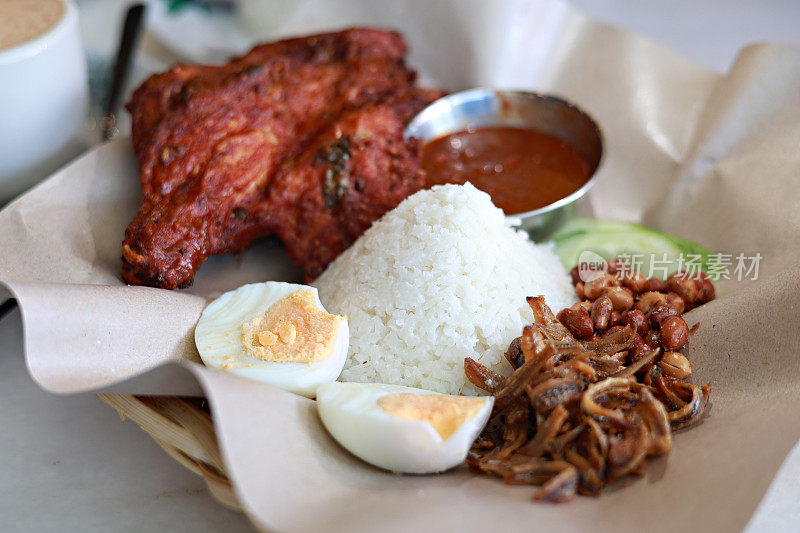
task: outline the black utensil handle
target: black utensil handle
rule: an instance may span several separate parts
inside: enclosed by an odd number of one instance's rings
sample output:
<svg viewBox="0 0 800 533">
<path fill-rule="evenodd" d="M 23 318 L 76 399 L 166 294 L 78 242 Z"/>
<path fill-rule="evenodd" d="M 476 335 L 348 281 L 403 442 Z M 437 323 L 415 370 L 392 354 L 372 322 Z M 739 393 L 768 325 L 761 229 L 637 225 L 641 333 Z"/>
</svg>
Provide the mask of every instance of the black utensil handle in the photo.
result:
<svg viewBox="0 0 800 533">
<path fill-rule="evenodd" d="M 106 139 L 113 135 L 114 123 L 114 114 L 118 109 L 124 88 L 126 84 L 138 38 L 140 34 L 141 24 L 145 9 L 145 4 L 138 3 L 131 6 L 127 11 L 124 22 L 122 34 L 114 66 L 111 84 L 104 111 L 104 115 L 109 122 L 107 131 L 102 132 Z"/>
</svg>

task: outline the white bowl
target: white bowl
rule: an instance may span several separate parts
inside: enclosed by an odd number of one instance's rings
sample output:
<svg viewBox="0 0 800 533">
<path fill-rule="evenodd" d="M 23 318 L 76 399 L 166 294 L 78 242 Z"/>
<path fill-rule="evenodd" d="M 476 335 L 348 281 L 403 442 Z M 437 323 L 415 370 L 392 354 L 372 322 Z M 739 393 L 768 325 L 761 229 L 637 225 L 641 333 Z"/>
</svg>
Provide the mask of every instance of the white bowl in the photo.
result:
<svg viewBox="0 0 800 533">
<path fill-rule="evenodd" d="M 63 0 L 65 7 L 62 17 L 52 28 L 32 40 L 0 51 L 0 206 L 48 175 L 79 153 L 85 144 L 85 129 L 89 99 L 86 60 L 80 36 L 77 9 L 71 0 Z"/>
</svg>

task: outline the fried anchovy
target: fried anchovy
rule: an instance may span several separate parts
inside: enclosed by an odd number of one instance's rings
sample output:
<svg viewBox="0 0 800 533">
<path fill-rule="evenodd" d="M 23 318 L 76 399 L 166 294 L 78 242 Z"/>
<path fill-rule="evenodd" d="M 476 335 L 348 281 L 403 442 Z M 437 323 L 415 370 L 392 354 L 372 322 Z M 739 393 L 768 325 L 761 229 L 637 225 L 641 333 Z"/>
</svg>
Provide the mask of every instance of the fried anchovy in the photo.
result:
<svg viewBox="0 0 800 533">
<path fill-rule="evenodd" d="M 495 407 L 489 422 L 469 452 L 468 463 L 473 470 L 502 478 L 506 483 L 540 485 L 532 499 L 539 501 L 563 502 L 572 499 L 576 493 L 596 496 L 609 484 L 624 478 L 644 475 L 646 458 L 668 453 L 672 446 L 672 431 L 690 426 L 700 420 L 708 406 L 709 386 L 702 387 L 662 374 L 657 364 L 662 352 L 655 349 L 637 359 L 630 347 L 636 333 L 629 327 L 620 328 L 597 340 L 578 341 L 556 319 L 541 297 L 527 299 L 534 313 L 534 323 L 524 328 L 522 335 L 511 343 L 505 357 L 515 370 L 507 377 L 500 376 L 470 358 L 465 359 L 465 374 L 472 384 L 495 395 Z"/>
</svg>

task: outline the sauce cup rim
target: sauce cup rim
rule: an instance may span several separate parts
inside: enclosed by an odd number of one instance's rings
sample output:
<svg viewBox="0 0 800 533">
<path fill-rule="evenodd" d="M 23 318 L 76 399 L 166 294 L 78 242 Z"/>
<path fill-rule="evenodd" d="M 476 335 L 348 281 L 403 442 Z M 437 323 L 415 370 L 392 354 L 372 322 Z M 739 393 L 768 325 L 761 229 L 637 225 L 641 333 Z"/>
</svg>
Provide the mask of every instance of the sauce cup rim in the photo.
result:
<svg viewBox="0 0 800 533">
<path fill-rule="evenodd" d="M 604 145 L 602 132 L 597 123 L 587 112 L 575 104 L 559 96 L 523 89 L 499 89 L 487 87 L 476 87 L 451 93 L 436 100 L 417 113 L 408 124 L 403 132 L 406 139 L 414 136 L 410 132 L 417 130 L 419 126 L 432 118 L 427 116 L 433 113 L 429 110 L 440 105 L 444 101 L 450 102 L 456 100 L 455 105 L 461 105 L 480 96 L 490 95 L 494 98 L 505 96 L 522 97 L 529 97 L 541 100 L 545 100 L 563 105 L 584 118 L 591 127 L 599 142 L 599 156 L 586 182 L 578 189 L 572 193 L 558 200 L 547 205 L 533 210 L 505 215 L 510 218 L 528 219 L 542 215 L 574 203 L 587 194 L 598 179 L 598 172 L 604 159 Z M 424 143 L 440 135 L 426 139 L 421 139 Z M 514 127 L 527 128 L 523 125 L 515 125 Z M 534 126 L 526 129 L 535 130 Z"/>
</svg>

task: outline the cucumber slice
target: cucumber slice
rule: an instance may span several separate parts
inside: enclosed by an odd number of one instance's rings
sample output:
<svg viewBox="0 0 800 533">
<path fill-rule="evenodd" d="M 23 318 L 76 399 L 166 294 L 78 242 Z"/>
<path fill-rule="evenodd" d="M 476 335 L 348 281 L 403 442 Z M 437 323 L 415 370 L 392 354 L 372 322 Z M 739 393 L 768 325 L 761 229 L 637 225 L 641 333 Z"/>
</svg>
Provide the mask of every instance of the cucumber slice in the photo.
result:
<svg viewBox="0 0 800 533">
<path fill-rule="evenodd" d="M 553 236 L 553 240 L 576 232 L 593 232 L 597 231 L 610 232 L 625 232 L 635 230 L 653 231 L 644 226 L 634 223 L 606 220 L 602 220 L 584 217 L 574 217 L 566 222 Z"/>
<path fill-rule="evenodd" d="M 565 268 L 570 269 L 577 264 L 582 253 L 586 251 L 591 251 L 608 260 L 623 256 L 631 258 L 634 266 L 647 276 L 663 277 L 679 269 L 700 268 L 706 272 L 714 261 L 711 250 L 697 243 L 647 228 L 639 224 L 614 221 L 606 221 L 587 218 L 576 218 L 570 221 L 553 236 L 554 251 L 559 257 Z"/>
</svg>

